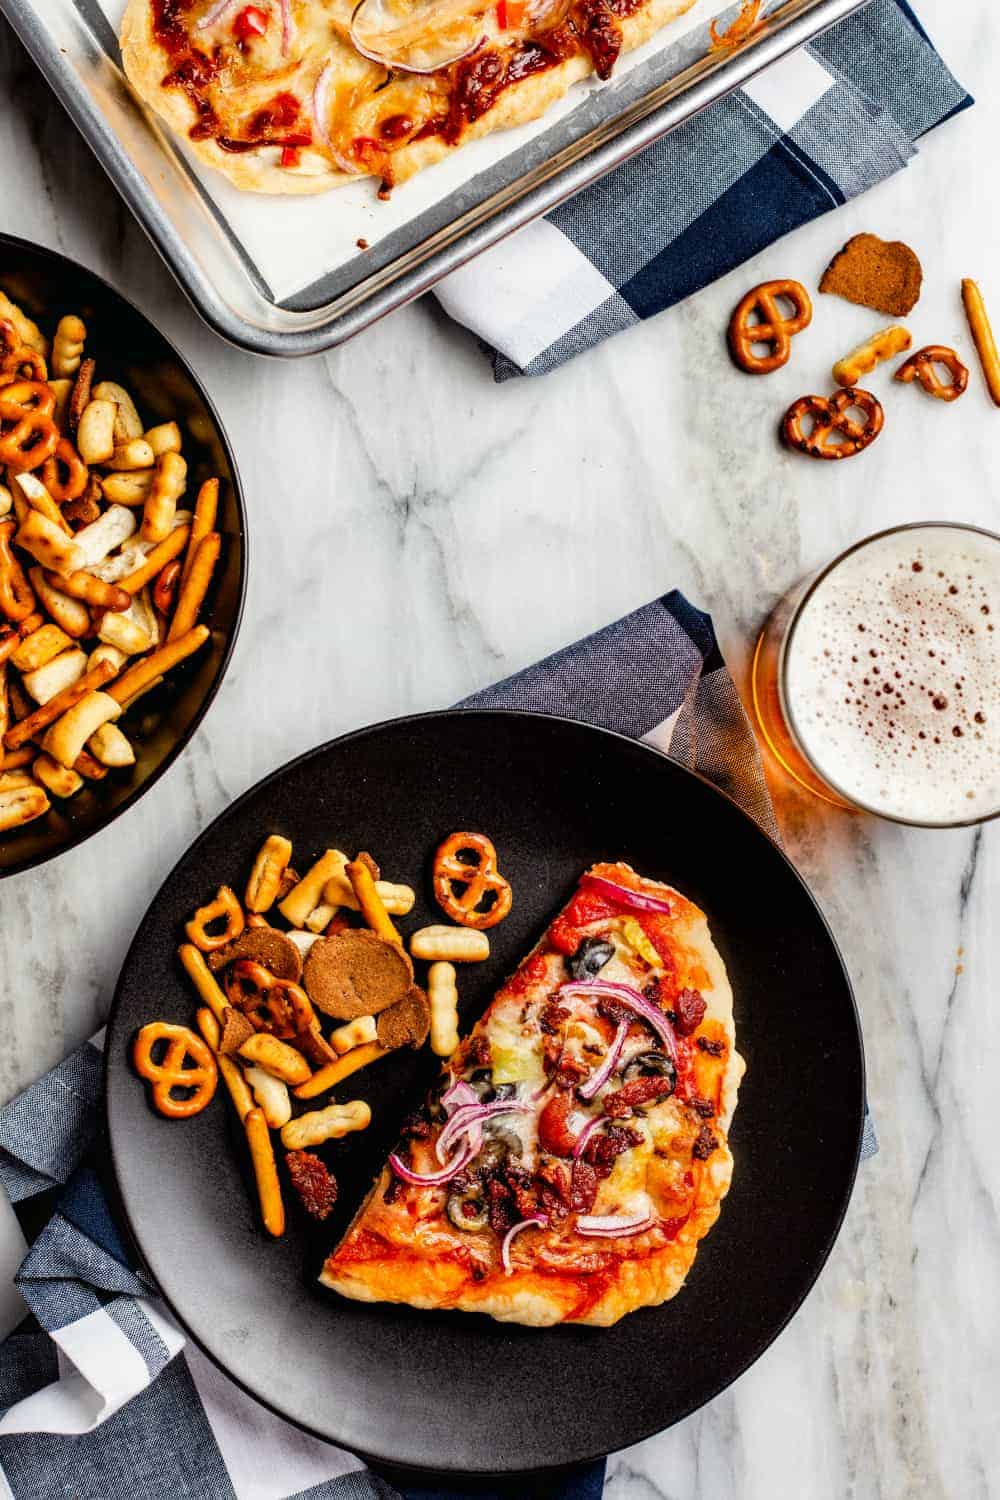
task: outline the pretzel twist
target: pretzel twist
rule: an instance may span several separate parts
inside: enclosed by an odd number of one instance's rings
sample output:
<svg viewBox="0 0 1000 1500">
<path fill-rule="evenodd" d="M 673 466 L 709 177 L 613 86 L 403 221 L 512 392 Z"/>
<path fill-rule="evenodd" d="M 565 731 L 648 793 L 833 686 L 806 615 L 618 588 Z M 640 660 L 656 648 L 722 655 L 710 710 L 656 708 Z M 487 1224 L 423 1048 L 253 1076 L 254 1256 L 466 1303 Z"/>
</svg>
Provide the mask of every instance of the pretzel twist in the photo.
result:
<svg viewBox="0 0 1000 1500">
<path fill-rule="evenodd" d="M 40 353 L 27 347 L 20 345 L 6 352 L 0 360 L 0 387 L 22 380 L 47 382 L 48 373 L 45 359 Z"/>
<path fill-rule="evenodd" d="M 59 433 L 52 416 L 56 400 L 48 386 L 37 381 L 20 380 L 0 387 L 0 461 L 16 471 L 29 471 L 38 467 L 55 452 L 59 439 Z"/>
<path fill-rule="evenodd" d="M 185 1026 L 161 1021 L 146 1024 L 139 1032 L 133 1047 L 133 1063 L 140 1076 L 152 1083 L 152 1098 L 157 1111 L 169 1118 L 186 1118 L 197 1114 L 209 1103 L 215 1092 L 218 1076 L 217 1066 L 211 1050 L 202 1038 Z M 168 1044 L 161 1062 L 153 1061 L 153 1049 L 163 1040 Z M 176 1087 L 190 1088 L 192 1092 L 186 1098 L 176 1099 L 171 1091 Z M 193 1059 L 193 1067 L 186 1066 L 188 1059 Z"/>
<path fill-rule="evenodd" d="M 884 424 L 884 412 L 880 402 L 871 393 L 855 388 L 838 390 L 831 398 L 809 395 L 799 398 L 787 411 L 782 424 L 783 437 L 790 446 L 814 458 L 826 460 L 837 460 L 854 456 L 864 450 L 877 438 Z M 864 421 L 860 422 L 848 415 L 853 407 L 864 413 Z M 807 417 L 813 420 L 812 430 L 806 433 L 803 423 Z M 844 439 L 839 443 L 829 442 L 835 433 Z"/>
<path fill-rule="evenodd" d="M 954 350 L 945 346 L 926 346 L 909 357 L 895 372 L 895 379 L 904 383 L 912 383 L 915 379 L 929 395 L 942 401 L 951 402 L 959 398 L 967 389 L 969 381 L 969 370 L 962 362 Z M 948 370 L 951 380 L 949 384 L 943 383 L 937 372 L 936 365 L 940 365 Z"/>
<path fill-rule="evenodd" d="M 433 867 L 433 883 L 435 899 L 448 916 L 459 925 L 481 930 L 495 926 L 509 914 L 512 902 L 512 892 L 509 883 L 499 872 L 495 847 L 484 834 L 455 832 L 442 842 L 435 855 Z M 492 894 L 493 902 L 483 910 L 478 909 L 486 897 Z M 471 860 L 460 857 L 469 854 L 475 856 Z"/>
<path fill-rule="evenodd" d="M 801 283 L 791 280 L 776 280 L 761 284 L 747 293 L 734 310 L 729 326 L 728 337 L 733 360 L 747 373 L 756 374 L 770 373 L 786 364 L 790 356 L 792 338 L 810 324 L 812 317 L 812 304 L 808 293 Z M 781 312 L 777 301 L 781 296 L 793 304 L 794 315 L 788 319 Z M 760 344 L 770 345 L 768 354 L 760 356 L 754 353 L 754 347 Z M 759 321 L 750 323 L 755 314 Z"/>
<path fill-rule="evenodd" d="M 283 1040 L 291 1040 L 310 1030 L 316 1023 L 314 1010 L 304 989 L 292 981 L 279 978 L 263 965 L 248 959 L 239 959 L 231 965 L 225 976 L 224 988 L 231 1005 L 242 1012 L 257 1031 L 267 1032 Z"/>
<path fill-rule="evenodd" d="M 243 912 L 239 902 L 233 891 L 227 886 L 221 886 L 213 901 L 197 909 L 192 918 L 186 925 L 185 931 L 190 942 L 203 952 L 211 952 L 223 947 L 241 935 L 245 924 Z M 225 917 L 225 929 L 216 935 L 209 935 L 206 929 L 213 923 Z"/>
<path fill-rule="evenodd" d="M 41 479 L 52 498 L 60 504 L 77 499 L 88 486 L 89 472 L 69 438 L 60 437 L 54 450 L 41 466 Z"/>
</svg>

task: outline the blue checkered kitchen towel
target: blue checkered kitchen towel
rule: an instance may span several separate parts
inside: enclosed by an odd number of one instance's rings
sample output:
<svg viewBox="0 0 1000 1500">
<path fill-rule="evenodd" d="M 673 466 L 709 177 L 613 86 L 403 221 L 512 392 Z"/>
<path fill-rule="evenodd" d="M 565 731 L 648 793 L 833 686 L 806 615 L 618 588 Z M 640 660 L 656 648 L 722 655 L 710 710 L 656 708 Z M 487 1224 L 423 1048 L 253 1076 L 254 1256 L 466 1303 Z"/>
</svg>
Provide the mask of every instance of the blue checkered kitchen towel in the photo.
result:
<svg viewBox="0 0 1000 1500">
<path fill-rule="evenodd" d="M 910 163 L 920 137 L 973 102 L 941 60 L 905 0 L 875 0 L 799 52 L 792 54 L 567 202 L 451 275 L 435 291 L 449 315 L 476 333 L 491 353 L 497 380 L 545 373 L 608 337 L 664 310 L 715 280 L 797 227 L 843 204 Z M 675 43 L 681 64 L 691 39 Z"/>
<path fill-rule="evenodd" d="M 102 1061 L 98 1037 L 0 1111 L 0 1179 L 28 1234 L 39 1231 L 15 1281 L 33 1316 L 0 1346 L 0 1500 L 98 1500 L 386 1500 L 447 1500 L 473 1491 L 481 1499 L 524 1500 L 525 1481 L 453 1488 L 427 1480 L 413 1486 L 377 1475 L 348 1453 L 310 1437 L 269 1413 L 230 1382 L 183 1334 L 134 1263 L 114 1224 L 95 1169 Z M 722 786 L 772 834 L 776 829 L 755 740 L 716 642 L 711 620 L 674 592 L 514 677 L 467 700 L 463 707 L 507 707 L 560 713 L 645 739 Z M 602 1462 L 548 1482 L 533 1476 L 530 1493 L 538 1500 L 601 1500 L 605 1469 Z"/>
</svg>

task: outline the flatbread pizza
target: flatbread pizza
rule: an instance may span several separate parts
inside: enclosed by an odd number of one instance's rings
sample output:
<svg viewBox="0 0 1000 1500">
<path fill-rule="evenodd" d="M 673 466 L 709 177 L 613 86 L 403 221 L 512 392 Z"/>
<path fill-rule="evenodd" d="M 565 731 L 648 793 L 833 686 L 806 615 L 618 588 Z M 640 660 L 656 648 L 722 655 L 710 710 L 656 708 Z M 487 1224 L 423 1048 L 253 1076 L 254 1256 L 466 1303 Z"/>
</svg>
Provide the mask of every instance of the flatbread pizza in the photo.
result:
<svg viewBox="0 0 1000 1500">
<path fill-rule="evenodd" d="M 125 72 L 141 98 L 185 138 L 200 159 L 225 173 L 240 189 L 269 193 L 319 193 L 364 175 L 377 178 L 385 192 L 474 138 L 539 117 L 577 81 L 593 72 L 607 80 L 620 54 L 641 44 L 663 25 L 691 8 L 692 0 L 387 0 L 162 0 L 129 0 L 120 34 Z"/>
<path fill-rule="evenodd" d="M 703 912 L 672 887 L 639 877 L 627 864 L 596 865 L 448 1062 L 427 1104 L 408 1121 L 398 1146 L 345 1236 L 327 1258 L 322 1283 L 347 1297 L 484 1313 L 501 1320 L 543 1327 L 563 1322 L 608 1325 L 639 1307 L 661 1303 L 678 1293 L 730 1185 L 733 1163 L 727 1137 L 745 1064 L 736 1051 L 731 988 Z"/>
</svg>

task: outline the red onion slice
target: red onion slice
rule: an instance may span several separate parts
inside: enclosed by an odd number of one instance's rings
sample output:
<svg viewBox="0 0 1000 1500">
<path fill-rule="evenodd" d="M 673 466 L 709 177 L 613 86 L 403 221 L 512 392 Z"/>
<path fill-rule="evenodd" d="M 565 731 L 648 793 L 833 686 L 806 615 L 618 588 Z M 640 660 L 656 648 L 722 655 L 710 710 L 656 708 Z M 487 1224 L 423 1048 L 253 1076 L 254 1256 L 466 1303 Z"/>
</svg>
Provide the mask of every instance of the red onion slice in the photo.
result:
<svg viewBox="0 0 1000 1500">
<path fill-rule="evenodd" d="M 581 1131 L 574 1145 L 572 1156 L 574 1160 L 580 1159 L 590 1139 L 598 1129 L 609 1122 L 608 1116 L 599 1115 L 589 1119 Z"/>
<path fill-rule="evenodd" d="M 474 1153 L 466 1144 L 441 1171 L 429 1174 L 416 1173 L 394 1152 L 389 1157 L 389 1164 L 395 1174 L 409 1184 L 419 1186 L 434 1186 L 444 1184 L 456 1176 L 471 1160 Z"/>
<path fill-rule="evenodd" d="M 673 1061 L 677 1062 L 677 1044 L 673 1027 L 664 1012 L 645 998 L 639 991 L 630 986 L 595 979 L 588 981 L 572 981 L 560 986 L 557 994 L 604 997 L 620 1001 L 643 1019 L 660 1038 Z"/>
<path fill-rule="evenodd" d="M 218 0 L 200 20 L 195 23 L 194 30 L 206 30 L 224 18 L 228 12 L 235 9 L 240 4 L 242 0 Z"/>
<path fill-rule="evenodd" d="M 630 1018 L 624 1018 L 619 1024 L 613 1041 L 603 1062 L 577 1090 L 578 1097 L 585 1101 L 592 1100 L 613 1072 L 619 1060 L 630 1026 Z"/>
<path fill-rule="evenodd" d="M 327 121 L 329 88 L 333 75 L 334 65 L 332 61 L 327 63 L 321 72 L 314 87 L 311 107 L 315 129 L 321 143 L 327 150 L 337 166 L 345 173 L 351 175 L 364 175 L 364 170 L 337 149 L 331 137 Z"/>
<path fill-rule="evenodd" d="M 477 34 L 471 42 L 455 44 L 440 56 L 423 57 L 418 61 L 410 59 L 409 54 L 415 52 L 421 45 L 419 37 L 415 38 L 413 21 L 379 26 L 377 22 L 382 12 L 383 0 L 359 0 L 352 14 L 350 29 L 351 41 L 361 55 L 385 67 L 419 75 L 428 75 L 449 67 L 475 52 L 487 40 L 484 34 Z M 447 20 L 449 9 L 459 18 L 470 9 L 469 0 L 457 0 L 451 4 L 437 0 L 435 4 L 427 7 L 427 14 L 439 22 Z M 376 25 L 360 30 L 361 19 L 370 22 L 374 16 Z"/>
<path fill-rule="evenodd" d="M 450 1148 L 458 1138 L 464 1135 L 477 1153 L 482 1145 L 482 1125 L 485 1120 L 504 1114 L 529 1112 L 530 1105 L 513 1100 L 504 1100 L 485 1105 L 477 1103 L 461 1106 L 450 1118 L 439 1136 L 435 1149 L 439 1160 L 444 1161 Z"/>
<path fill-rule="evenodd" d="M 468 1083 L 462 1079 L 457 1079 L 441 1096 L 441 1105 L 449 1116 L 460 1106 L 468 1104 L 475 1104 L 479 1102 L 478 1096 Z"/>
<path fill-rule="evenodd" d="M 512 1267 L 510 1257 L 510 1246 L 515 1236 L 525 1229 L 532 1226 L 547 1227 L 549 1221 L 546 1215 L 539 1214 L 525 1219 L 514 1225 L 508 1230 L 504 1236 L 501 1247 L 501 1258 L 506 1276 L 512 1274 Z"/>
<path fill-rule="evenodd" d="M 281 49 L 283 57 L 288 55 L 295 32 L 295 28 L 291 8 L 291 0 L 280 0 L 281 9 L 282 31 Z"/>
<path fill-rule="evenodd" d="M 600 892 L 618 905 L 630 910 L 671 915 L 674 910 L 673 903 L 667 899 L 655 897 L 615 883 L 603 877 L 587 874 L 580 883 Z"/>
<path fill-rule="evenodd" d="M 576 1231 L 583 1235 L 605 1237 L 631 1235 L 642 1232 L 654 1226 L 656 1222 L 655 1215 L 648 1211 L 639 1214 L 611 1216 L 581 1216 L 576 1219 Z"/>
</svg>

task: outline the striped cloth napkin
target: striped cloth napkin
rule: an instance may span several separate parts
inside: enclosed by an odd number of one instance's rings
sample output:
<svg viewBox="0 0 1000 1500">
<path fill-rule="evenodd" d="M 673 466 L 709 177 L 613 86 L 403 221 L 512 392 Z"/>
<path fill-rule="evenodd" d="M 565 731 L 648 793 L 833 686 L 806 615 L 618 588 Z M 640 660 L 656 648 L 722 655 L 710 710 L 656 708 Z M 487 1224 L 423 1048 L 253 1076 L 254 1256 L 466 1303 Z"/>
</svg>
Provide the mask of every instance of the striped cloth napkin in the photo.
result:
<svg viewBox="0 0 1000 1500">
<path fill-rule="evenodd" d="M 33 1243 L 15 1281 L 33 1316 L 0 1346 L 0 1500 L 40 1500 L 51 1496 L 143 1500 L 317 1500 L 458 1500 L 472 1491 L 482 1500 L 525 1500 L 524 1478 L 483 1486 L 391 1482 L 350 1454 L 309 1436 L 271 1414 L 230 1382 L 182 1333 L 133 1259 L 116 1227 L 98 1176 L 102 1037 L 80 1048 L 0 1112 L 0 1181 Z M 772 835 L 775 823 L 753 734 L 716 642 L 711 620 L 674 592 L 506 681 L 465 701 L 461 707 L 512 708 L 559 713 L 644 739 L 724 787 Z M 604 1463 L 548 1480 L 532 1476 L 533 1500 L 602 1500 Z M 869 1132 L 864 1154 L 877 1149 Z"/>
<path fill-rule="evenodd" d="M 850 200 L 907 165 L 917 152 L 916 140 L 973 102 L 944 65 L 906 0 L 875 0 L 798 52 L 784 59 L 567 202 L 460 269 L 435 289 L 450 316 L 473 331 L 488 348 L 497 380 L 546 373 L 581 352 L 685 299 L 793 230 Z M 683 38 L 675 44 L 682 62 Z"/>
</svg>

